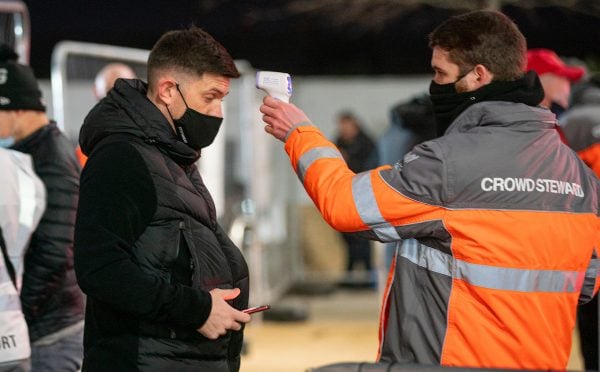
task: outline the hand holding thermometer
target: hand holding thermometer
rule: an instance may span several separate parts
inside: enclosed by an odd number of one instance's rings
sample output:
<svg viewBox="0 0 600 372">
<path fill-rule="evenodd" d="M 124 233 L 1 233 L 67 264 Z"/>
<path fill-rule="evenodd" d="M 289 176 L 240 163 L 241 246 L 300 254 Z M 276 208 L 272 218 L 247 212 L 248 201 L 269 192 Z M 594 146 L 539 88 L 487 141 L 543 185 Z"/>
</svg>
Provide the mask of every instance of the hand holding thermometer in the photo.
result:
<svg viewBox="0 0 600 372">
<path fill-rule="evenodd" d="M 289 99 L 292 94 L 292 83 L 290 75 L 282 72 L 264 71 L 258 71 L 256 74 L 256 87 L 264 91 L 269 95 L 282 101 L 289 103 Z"/>
<path fill-rule="evenodd" d="M 263 306 L 259 306 L 248 308 L 244 310 L 241 311 L 248 314 L 252 314 L 258 312 L 259 312 L 270 309 L 270 305 L 261 305 Z"/>
</svg>

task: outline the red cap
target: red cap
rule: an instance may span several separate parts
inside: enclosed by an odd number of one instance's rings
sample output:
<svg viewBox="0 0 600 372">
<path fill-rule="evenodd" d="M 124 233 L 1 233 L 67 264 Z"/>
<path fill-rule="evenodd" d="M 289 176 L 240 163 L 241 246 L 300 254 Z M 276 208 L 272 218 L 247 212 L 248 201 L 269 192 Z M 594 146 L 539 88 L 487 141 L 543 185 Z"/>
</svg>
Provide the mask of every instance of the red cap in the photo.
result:
<svg viewBox="0 0 600 372">
<path fill-rule="evenodd" d="M 566 78 L 571 81 L 575 82 L 581 79 L 585 72 L 584 68 L 577 66 L 568 66 L 560 59 L 554 51 L 547 49 L 532 49 L 527 51 L 527 71 L 534 70 L 539 75 L 550 73 Z"/>
</svg>

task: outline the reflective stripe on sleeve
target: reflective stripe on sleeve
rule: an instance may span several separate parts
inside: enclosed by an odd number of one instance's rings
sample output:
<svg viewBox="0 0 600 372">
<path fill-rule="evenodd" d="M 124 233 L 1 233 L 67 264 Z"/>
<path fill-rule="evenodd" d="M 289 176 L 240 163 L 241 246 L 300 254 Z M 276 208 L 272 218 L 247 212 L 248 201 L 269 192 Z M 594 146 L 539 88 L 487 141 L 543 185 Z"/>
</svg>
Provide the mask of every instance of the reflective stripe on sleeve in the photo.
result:
<svg viewBox="0 0 600 372">
<path fill-rule="evenodd" d="M 336 148 L 330 147 L 317 147 L 308 151 L 302 155 L 298 161 L 297 166 L 297 170 L 296 172 L 301 182 L 304 184 L 304 179 L 306 172 L 311 165 L 317 160 L 325 158 L 336 158 L 343 159 L 342 155 Z"/>
<path fill-rule="evenodd" d="M 455 259 L 451 256 L 432 248 L 408 239 L 401 247 L 400 255 L 417 265 L 430 271 L 449 276 L 466 282 L 474 286 L 491 289 L 525 292 L 573 293 L 581 290 L 584 279 L 585 271 L 532 270 L 509 268 L 477 264 Z"/>
<path fill-rule="evenodd" d="M 364 224 L 368 226 L 383 242 L 397 241 L 401 238 L 395 228 L 388 222 L 383 217 L 376 201 L 371 181 L 371 172 L 363 172 L 354 176 L 352 182 L 352 194 L 358 213 Z"/>
</svg>

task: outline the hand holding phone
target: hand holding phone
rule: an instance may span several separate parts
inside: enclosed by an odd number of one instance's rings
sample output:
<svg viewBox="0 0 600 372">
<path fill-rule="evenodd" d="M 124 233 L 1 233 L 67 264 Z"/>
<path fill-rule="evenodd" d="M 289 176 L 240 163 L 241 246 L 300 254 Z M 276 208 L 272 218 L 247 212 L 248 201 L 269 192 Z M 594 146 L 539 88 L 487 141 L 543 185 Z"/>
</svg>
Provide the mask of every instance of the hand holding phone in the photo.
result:
<svg viewBox="0 0 600 372">
<path fill-rule="evenodd" d="M 248 308 L 241 311 L 247 314 L 252 314 L 258 312 L 259 312 L 270 309 L 270 305 L 262 305 L 260 306 L 259 306 Z"/>
</svg>

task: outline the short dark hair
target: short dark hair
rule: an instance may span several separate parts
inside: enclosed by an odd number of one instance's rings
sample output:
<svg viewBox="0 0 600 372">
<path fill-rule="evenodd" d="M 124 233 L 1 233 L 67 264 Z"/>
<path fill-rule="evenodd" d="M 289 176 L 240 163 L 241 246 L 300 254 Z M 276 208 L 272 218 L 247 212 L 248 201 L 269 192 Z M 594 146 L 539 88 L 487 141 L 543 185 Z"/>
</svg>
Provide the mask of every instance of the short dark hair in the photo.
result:
<svg viewBox="0 0 600 372">
<path fill-rule="evenodd" d="M 437 46 L 444 50 L 448 51 L 450 60 L 458 65 L 462 75 L 478 64 L 482 64 L 494 74 L 494 80 L 503 81 L 510 81 L 518 79 L 523 75 L 526 64 L 526 53 L 527 47 L 525 38 L 513 21 L 503 14 L 496 11 L 475 11 L 452 17 L 441 24 L 429 35 L 429 45 L 432 49 Z"/>
<path fill-rule="evenodd" d="M 156 79 L 156 73 L 161 70 L 168 69 L 174 69 L 186 73 L 191 73 L 201 76 L 205 73 L 211 73 L 237 79 L 240 75 L 232 58 L 225 48 L 209 34 L 195 25 L 187 29 L 170 31 L 162 35 L 153 47 L 150 53 L 147 66 L 148 72 L 148 82 L 151 87 Z"/>
<path fill-rule="evenodd" d="M 357 117 L 352 111 L 348 110 L 342 110 L 344 111 L 340 111 L 337 115 L 337 119 L 341 121 L 342 120 L 350 120 L 356 122 L 358 122 L 359 121 Z"/>
</svg>

